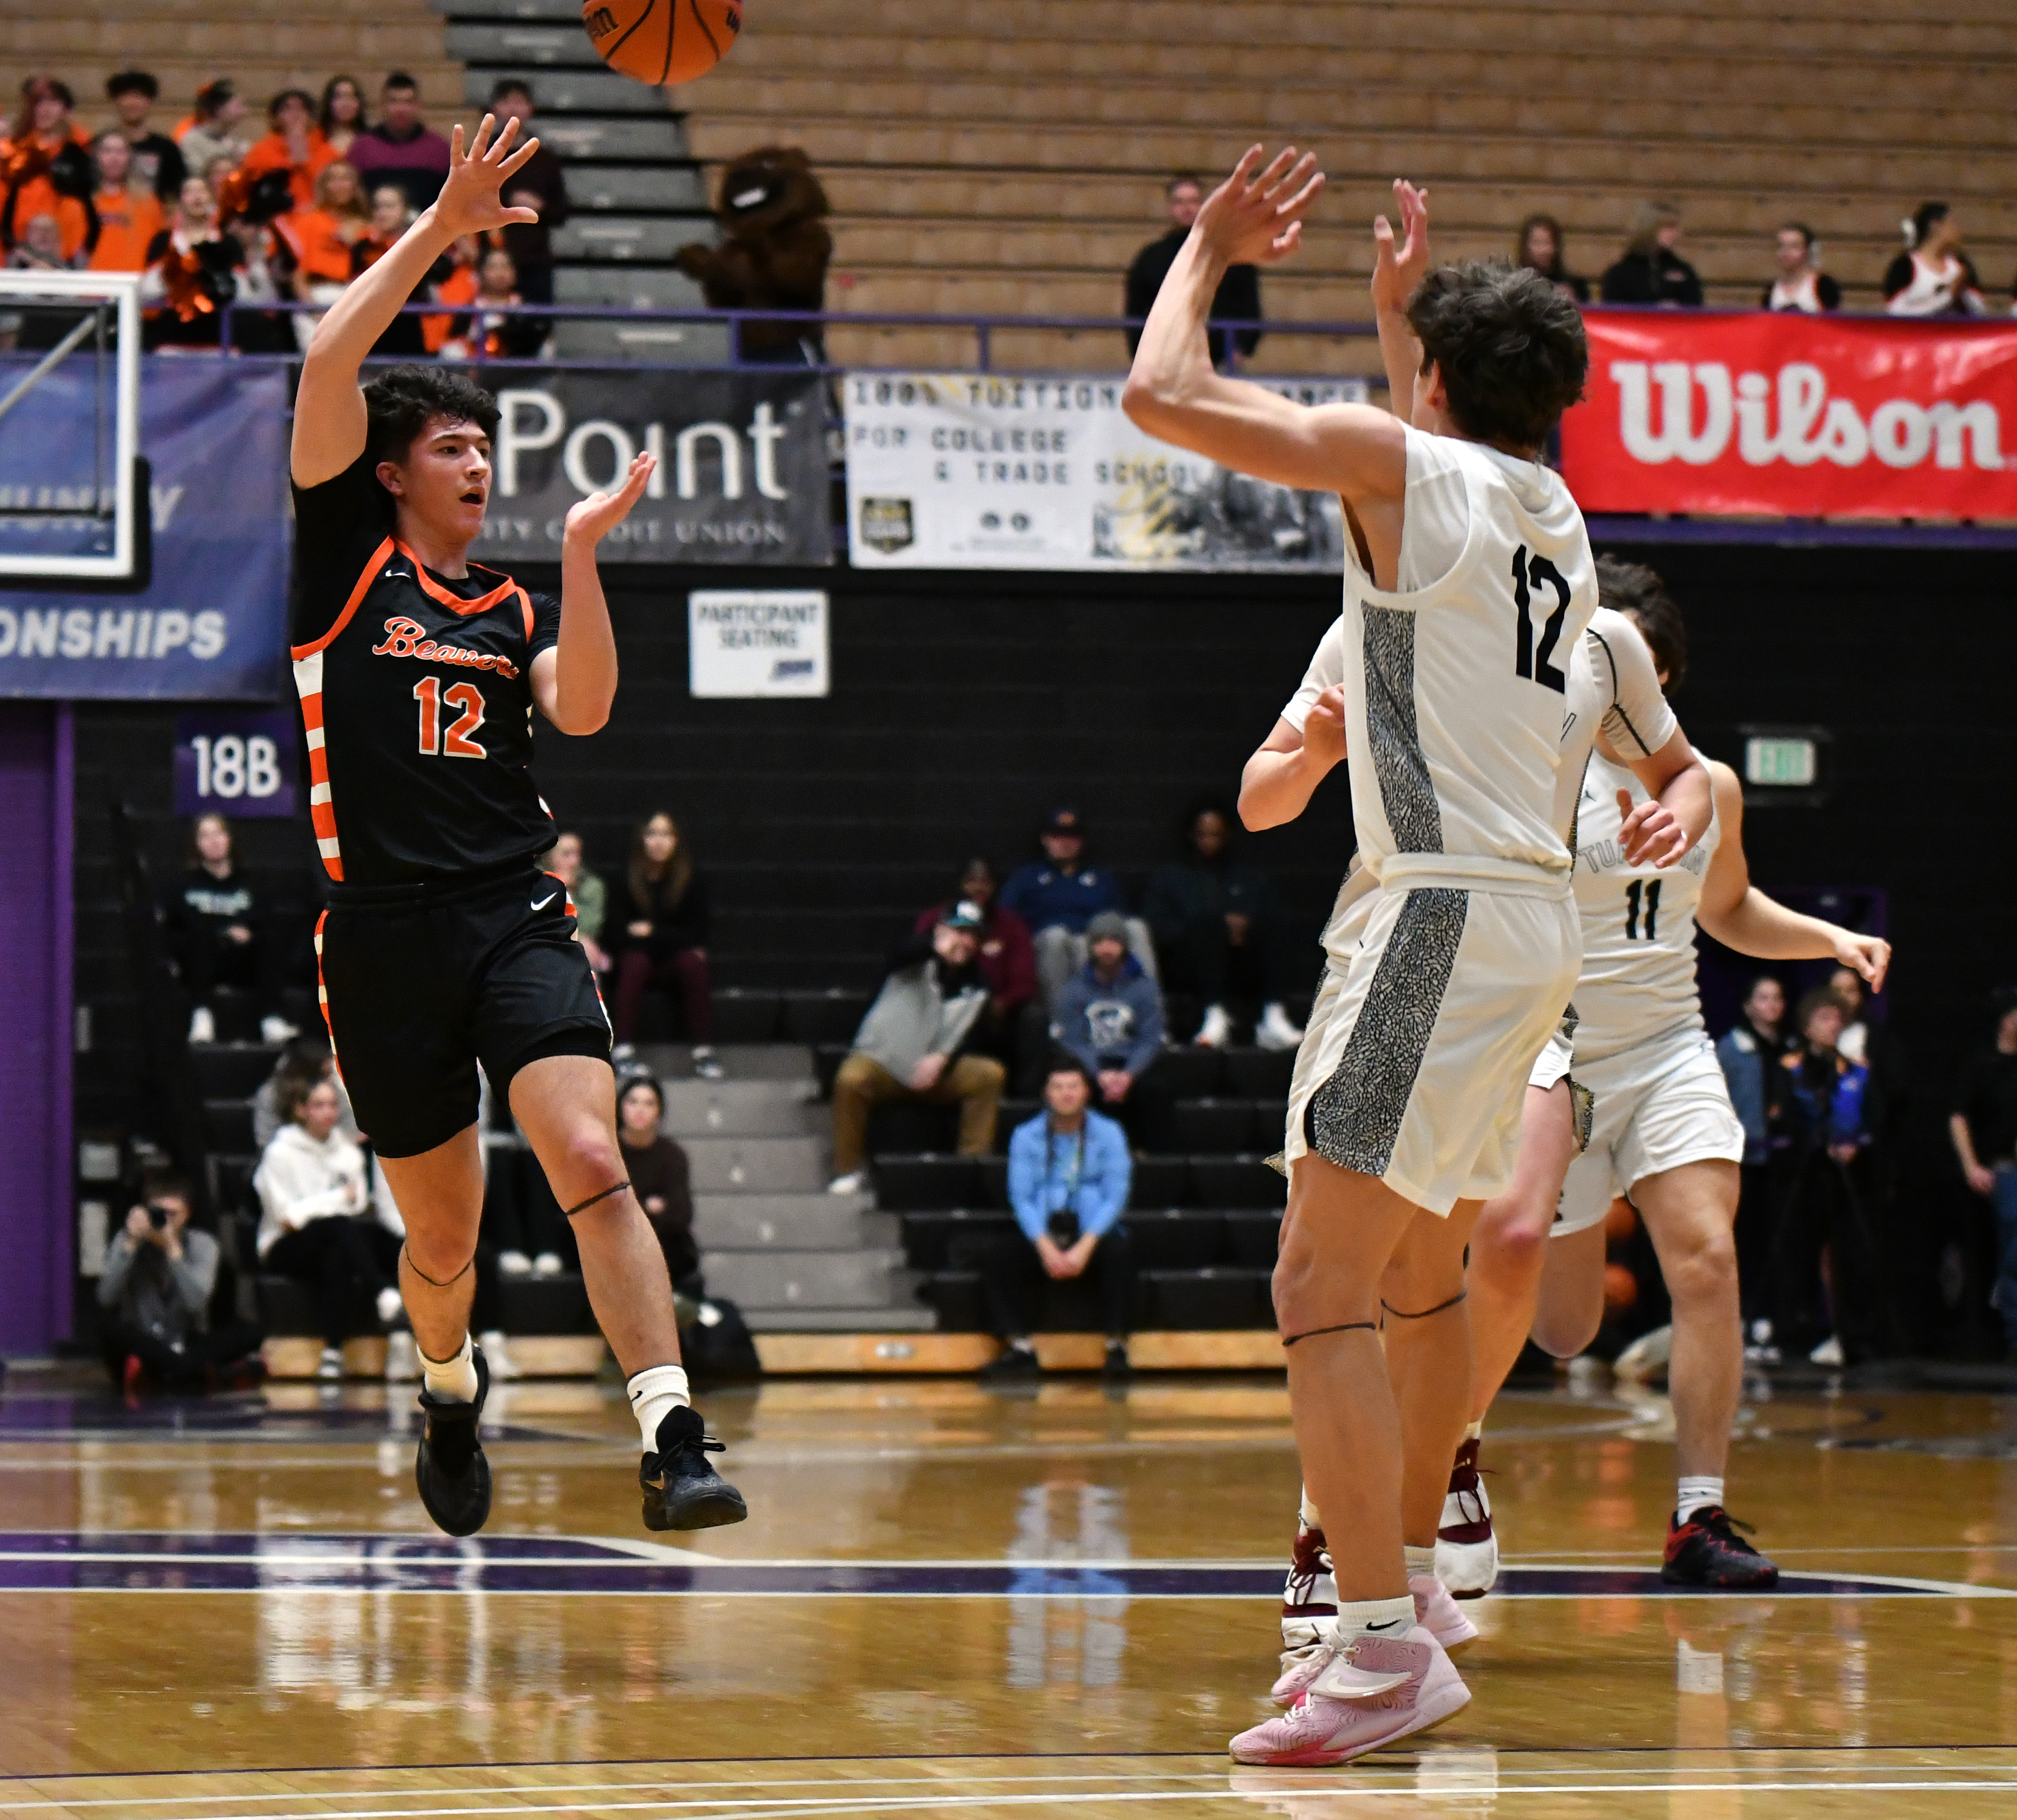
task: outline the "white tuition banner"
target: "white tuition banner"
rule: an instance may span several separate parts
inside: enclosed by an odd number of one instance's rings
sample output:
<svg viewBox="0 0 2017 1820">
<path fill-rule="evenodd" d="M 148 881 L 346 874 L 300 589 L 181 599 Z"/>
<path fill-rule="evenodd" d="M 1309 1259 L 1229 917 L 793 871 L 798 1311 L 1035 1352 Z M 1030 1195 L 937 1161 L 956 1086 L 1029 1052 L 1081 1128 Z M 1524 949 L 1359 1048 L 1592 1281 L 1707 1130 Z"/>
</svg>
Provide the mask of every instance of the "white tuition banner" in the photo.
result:
<svg viewBox="0 0 2017 1820">
<path fill-rule="evenodd" d="M 1341 569 L 1343 527 L 1337 497 L 1261 482 L 1143 434 L 1121 410 L 1122 376 L 860 373 L 846 376 L 845 409 L 850 560 L 856 567 L 1337 572 Z M 1363 381 L 1260 381 L 1304 403 L 1365 400 Z"/>
</svg>

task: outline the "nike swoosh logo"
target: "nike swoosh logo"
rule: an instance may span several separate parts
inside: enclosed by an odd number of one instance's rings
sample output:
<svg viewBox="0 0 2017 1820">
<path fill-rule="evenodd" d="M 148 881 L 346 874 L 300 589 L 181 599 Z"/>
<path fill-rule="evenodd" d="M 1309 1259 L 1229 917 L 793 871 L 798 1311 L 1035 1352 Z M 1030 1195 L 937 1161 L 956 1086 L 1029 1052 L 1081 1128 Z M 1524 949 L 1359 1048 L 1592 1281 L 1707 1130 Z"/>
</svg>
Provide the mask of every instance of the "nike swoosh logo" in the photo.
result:
<svg viewBox="0 0 2017 1820">
<path fill-rule="evenodd" d="M 1384 1623 L 1368 1623 L 1363 1627 L 1369 1632 L 1382 1633 L 1402 1627 L 1402 1621 L 1395 1620 Z"/>
<path fill-rule="evenodd" d="M 531 905 L 532 909 L 536 912 L 543 909 L 554 901 L 560 894 L 553 894 L 543 899 L 533 901 Z"/>
</svg>

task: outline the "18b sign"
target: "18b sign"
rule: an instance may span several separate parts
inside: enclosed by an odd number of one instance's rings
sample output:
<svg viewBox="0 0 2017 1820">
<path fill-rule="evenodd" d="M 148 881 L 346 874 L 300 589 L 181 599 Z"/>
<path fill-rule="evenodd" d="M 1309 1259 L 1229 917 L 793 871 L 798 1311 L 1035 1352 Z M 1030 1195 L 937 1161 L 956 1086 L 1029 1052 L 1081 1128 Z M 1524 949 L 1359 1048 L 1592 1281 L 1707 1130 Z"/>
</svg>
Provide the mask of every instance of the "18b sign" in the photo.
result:
<svg viewBox="0 0 2017 1820">
<path fill-rule="evenodd" d="M 247 710 L 180 715 L 177 718 L 175 753 L 175 812 L 187 818 L 213 812 L 236 818 L 291 818 L 298 812 L 295 719 L 290 711 Z"/>
</svg>

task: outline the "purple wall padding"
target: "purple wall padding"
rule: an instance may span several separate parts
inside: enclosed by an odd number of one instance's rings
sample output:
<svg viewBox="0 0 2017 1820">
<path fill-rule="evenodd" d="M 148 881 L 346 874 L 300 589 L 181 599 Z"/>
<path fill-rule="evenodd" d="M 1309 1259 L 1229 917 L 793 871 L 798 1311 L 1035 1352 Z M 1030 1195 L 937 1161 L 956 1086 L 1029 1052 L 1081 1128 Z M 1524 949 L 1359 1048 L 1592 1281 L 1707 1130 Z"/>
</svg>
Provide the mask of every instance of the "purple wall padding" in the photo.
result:
<svg viewBox="0 0 2017 1820">
<path fill-rule="evenodd" d="M 72 746 L 69 707 L 19 701 L 0 702 L 0 851 L 9 857 L 0 869 L 0 1354 L 41 1353 L 70 1331 L 72 1261 L 70 1152 Z"/>
</svg>

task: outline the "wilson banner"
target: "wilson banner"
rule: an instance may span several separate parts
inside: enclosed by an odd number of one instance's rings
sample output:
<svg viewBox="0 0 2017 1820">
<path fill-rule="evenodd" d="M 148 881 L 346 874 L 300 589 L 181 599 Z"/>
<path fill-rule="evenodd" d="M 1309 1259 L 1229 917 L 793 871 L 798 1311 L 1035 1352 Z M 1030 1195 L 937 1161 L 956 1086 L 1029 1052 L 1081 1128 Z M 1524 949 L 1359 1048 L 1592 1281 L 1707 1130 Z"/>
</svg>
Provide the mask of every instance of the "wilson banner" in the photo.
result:
<svg viewBox="0 0 2017 1820">
<path fill-rule="evenodd" d="M 845 382 L 850 561 L 858 567 L 1338 572 L 1342 564 L 1342 525 L 1337 497 L 1259 482 L 1150 437 L 1135 428 L 1120 408 L 1121 377 L 860 373 Z M 1362 381 L 1261 381 L 1307 403 L 1365 399 Z"/>
<path fill-rule="evenodd" d="M 1585 399 L 1563 420 L 1562 471 L 1586 511 L 1971 519 L 2017 518 L 2017 452 L 2002 450 L 2004 428 L 2017 424 L 2017 325 L 1767 314 L 1595 312 L 1586 314 L 1591 361 Z"/>
</svg>

